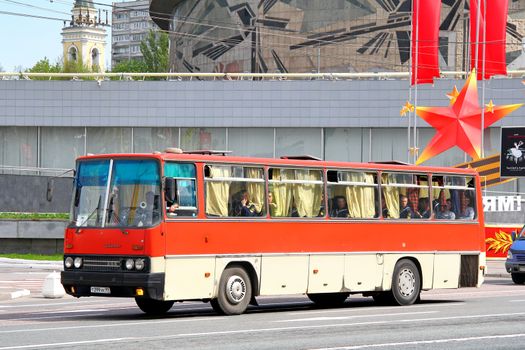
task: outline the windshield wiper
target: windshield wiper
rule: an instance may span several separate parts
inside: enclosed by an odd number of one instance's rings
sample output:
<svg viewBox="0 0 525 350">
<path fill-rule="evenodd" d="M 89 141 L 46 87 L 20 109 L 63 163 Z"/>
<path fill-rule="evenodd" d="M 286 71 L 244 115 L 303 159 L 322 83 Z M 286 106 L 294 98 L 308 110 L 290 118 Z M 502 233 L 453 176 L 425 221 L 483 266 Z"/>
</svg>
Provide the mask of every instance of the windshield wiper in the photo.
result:
<svg viewBox="0 0 525 350">
<path fill-rule="evenodd" d="M 101 199 L 101 195 L 99 195 L 98 203 L 96 208 L 93 211 L 84 221 L 79 224 L 81 225 L 77 225 L 77 229 L 76 229 L 75 233 L 79 233 L 80 228 L 84 226 L 94 214 L 100 210 Z"/>
</svg>

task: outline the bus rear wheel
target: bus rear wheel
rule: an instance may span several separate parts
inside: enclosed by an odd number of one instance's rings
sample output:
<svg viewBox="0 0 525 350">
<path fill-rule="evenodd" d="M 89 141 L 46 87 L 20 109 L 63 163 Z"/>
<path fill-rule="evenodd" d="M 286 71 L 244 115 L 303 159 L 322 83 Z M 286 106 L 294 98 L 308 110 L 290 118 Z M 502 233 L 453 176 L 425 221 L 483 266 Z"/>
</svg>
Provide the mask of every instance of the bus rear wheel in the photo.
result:
<svg viewBox="0 0 525 350">
<path fill-rule="evenodd" d="M 399 305 L 410 305 L 415 303 L 419 298 L 421 290 L 421 280 L 419 270 L 412 260 L 404 259 L 398 262 L 394 270 L 392 285 L 392 295 L 395 302 Z"/>
<path fill-rule="evenodd" d="M 520 284 L 520 285 L 525 283 L 525 274 L 521 274 L 513 273 L 511 274 L 512 280 L 515 284 Z"/>
<path fill-rule="evenodd" d="M 211 305 L 216 312 L 227 315 L 235 315 L 242 314 L 246 309 L 252 297 L 252 288 L 250 278 L 247 272 L 242 267 L 229 267 L 224 270 L 220 280 L 217 298 L 210 301 Z"/>
<path fill-rule="evenodd" d="M 317 305 L 321 307 L 337 307 L 342 305 L 348 297 L 350 293 L 315 293 L 313 294 L 307 294 L 308 298 Z"/>
<path fill-rule="evenodd" d="M 146 298 L 135 298 L 136 303 L 139 308 L 145 313 L 149 315 L 162 315 L 166 313 L 170 310 L 174 303 L 174 301 L 163 301 Z"/>
</svg>

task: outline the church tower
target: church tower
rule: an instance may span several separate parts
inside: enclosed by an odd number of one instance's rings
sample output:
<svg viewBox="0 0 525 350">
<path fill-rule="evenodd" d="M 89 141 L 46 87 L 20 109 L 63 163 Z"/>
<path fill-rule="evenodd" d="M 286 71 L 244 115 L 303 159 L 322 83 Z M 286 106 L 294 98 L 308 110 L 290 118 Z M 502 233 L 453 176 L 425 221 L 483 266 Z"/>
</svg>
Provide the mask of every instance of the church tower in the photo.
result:
<svg viewBox="0 0 525 350">
<path fill-rule="evenodd" d="M 75 0 L 69 25 L 65 22 L 62 32 L 63 56 L 64 66 L 71 64 L 82 62 L 84 66 L 95 72 L 105 72 L 105 62 L 106 32 L 103 22 L 100 17 L 100 12 L 95 9 L 92 0 Z"/>
</svg>

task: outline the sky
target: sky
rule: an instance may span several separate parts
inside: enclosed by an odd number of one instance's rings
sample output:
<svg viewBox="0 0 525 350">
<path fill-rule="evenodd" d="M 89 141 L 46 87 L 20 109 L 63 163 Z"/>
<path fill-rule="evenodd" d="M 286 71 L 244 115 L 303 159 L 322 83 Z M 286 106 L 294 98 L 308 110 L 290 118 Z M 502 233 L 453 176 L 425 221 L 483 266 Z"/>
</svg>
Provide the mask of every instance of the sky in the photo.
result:
<svg viewBox="0 0 525 350">
<path fill-rule="evenodd" d="M 41 19 L 7 15 L 1 12 L 13 12 L 41 16 L 51 17 L 70 20 L 74 0 L 0 0 L 0 68 L 4 71 L 18 71 L 20 66 L 24 69 L 30 68 L 38 61 L 46 57 L 53 63 L 62 58 L 61 31 L 63 27 L 63 21 L 57 20 Z M 111 55 L 111 31 L 108 27 L 106 45 L 106 64 L 109 68 Z M 111 4 L 119 1 L 105 0 L 94 0 L 95 3 Z M 95 5 L 97 9 L 110 10 L 108 6 Z M 31 6 L 24 6 L 16 3 L 27 4 Z M 108 16 L 111 22 L 111 11 Z M 51 12 L 44 9 L 61 12 Z M 105 14 L 101 17 L 105 21 Z M 29 7 L 36 6 L 41 8 Z"/>
</svg>

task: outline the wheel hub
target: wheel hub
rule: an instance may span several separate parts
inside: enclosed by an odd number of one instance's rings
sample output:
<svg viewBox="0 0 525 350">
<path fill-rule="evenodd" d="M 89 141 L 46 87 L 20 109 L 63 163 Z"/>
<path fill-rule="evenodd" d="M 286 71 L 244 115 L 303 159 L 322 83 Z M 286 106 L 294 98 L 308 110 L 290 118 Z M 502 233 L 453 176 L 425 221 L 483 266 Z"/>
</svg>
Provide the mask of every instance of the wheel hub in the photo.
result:
<svg viewBox="0 0 525 350">
<path fill-rule="evenodd" d="M 404 297 L 408 297 L 412 295 L 414 293 L 415 289 L 415 283 L 416 279 L 414 273 L 409 269 L 407 268 L 402 270 L 399 274 L 398 279 L 399 277 L 399 291 Z"/>
<path fill-rule="evenodd" d="M 234 275 L 229 278 L 226 285 L 227 291 L 227 296 L 230 302 L 236 304 L 240 303 L 244 298 L 246 294 L 246 284 L 244 280 L 240 276 Z"/>
</svg>

